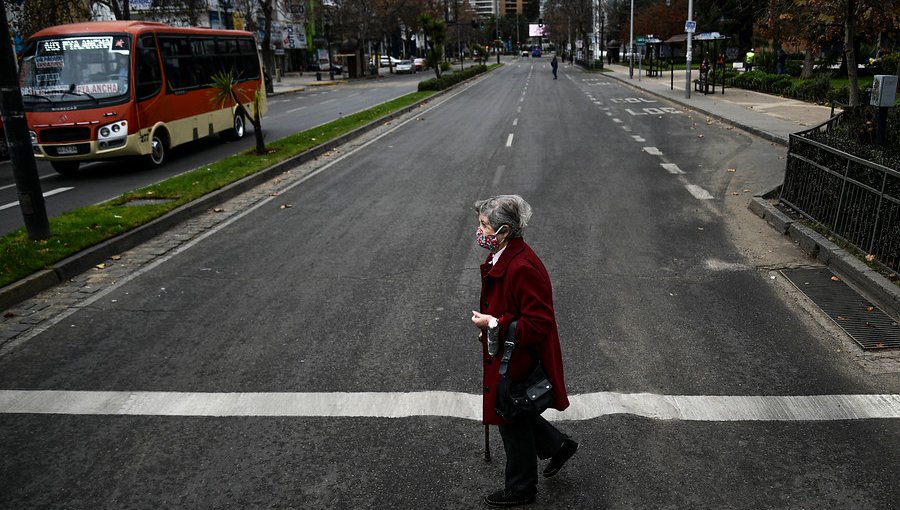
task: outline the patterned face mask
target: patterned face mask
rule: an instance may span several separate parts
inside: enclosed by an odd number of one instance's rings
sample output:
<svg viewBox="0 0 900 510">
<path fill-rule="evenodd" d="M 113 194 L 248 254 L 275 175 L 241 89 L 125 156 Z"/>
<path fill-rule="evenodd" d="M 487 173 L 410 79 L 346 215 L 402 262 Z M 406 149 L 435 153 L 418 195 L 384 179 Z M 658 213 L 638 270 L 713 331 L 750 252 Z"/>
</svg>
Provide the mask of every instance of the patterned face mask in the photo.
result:
<svg viewBox="0 0 900 510">
<path fill-rule="evenodd" d="M 480 246 L 491 251 L 494 251 L 499 248 L 502 242 L 496 237 L 505 226 L 504 224 L 495 234 L 486 234 L 479 225 L 476 231 L 476 240 L 479 245 Z"/>
</svg>

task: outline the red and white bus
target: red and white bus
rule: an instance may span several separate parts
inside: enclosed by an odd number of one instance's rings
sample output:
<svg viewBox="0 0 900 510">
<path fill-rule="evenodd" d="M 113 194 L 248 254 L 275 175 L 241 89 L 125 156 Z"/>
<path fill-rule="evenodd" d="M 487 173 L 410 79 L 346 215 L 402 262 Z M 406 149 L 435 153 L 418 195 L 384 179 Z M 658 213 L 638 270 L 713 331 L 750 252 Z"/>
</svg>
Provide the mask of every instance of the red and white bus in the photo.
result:
<svg viewBox="0 0 900 510">
<path fill-rule="evenodd" d="M 239 96 L 252 113 L 254 95 L 260 90 L 260 110 L 264 115 L 266 106 L 262 71 L 255 41 L 251 33 L 244 31 L 173 27 L 157 22 L 114 21 L 78 23 L 53 27 L 36 32 L 27 42 L 20 56 L 20 82 L 35 158 L 50 161 L 56 171 L 64 175 L 75 175 L 81 162 L 128 156 L 141 156 L 154 166 L 163 165 L 171 147 L 216 134 L 238 139 L 245 134 L 245 119 L 235 113 L 235 105 L 214 105 L 211 75 L 232 69 L 238 77 Z"/>
</svg>

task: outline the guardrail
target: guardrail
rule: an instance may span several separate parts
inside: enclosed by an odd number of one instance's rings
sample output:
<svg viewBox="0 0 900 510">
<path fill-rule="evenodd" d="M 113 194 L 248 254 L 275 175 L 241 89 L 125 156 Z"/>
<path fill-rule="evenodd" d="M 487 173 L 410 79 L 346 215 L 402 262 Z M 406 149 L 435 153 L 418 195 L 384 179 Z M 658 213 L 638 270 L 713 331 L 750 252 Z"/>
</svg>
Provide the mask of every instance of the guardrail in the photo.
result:
<svg viewBox="0 0 900 510">
<path fill-rule="evenodd" d="M 900 272 L 900 172 L 841 151 L 812 139 L 818 131 L 831 132 L 840 124 L 842 115 L 840 113 L 824 123 L 809 130 L 790 135 L 785 177 L 780 198 L 782 202 L 864 253 L 874 255 L 877 262 L 895 272 Z"/>
</svg>

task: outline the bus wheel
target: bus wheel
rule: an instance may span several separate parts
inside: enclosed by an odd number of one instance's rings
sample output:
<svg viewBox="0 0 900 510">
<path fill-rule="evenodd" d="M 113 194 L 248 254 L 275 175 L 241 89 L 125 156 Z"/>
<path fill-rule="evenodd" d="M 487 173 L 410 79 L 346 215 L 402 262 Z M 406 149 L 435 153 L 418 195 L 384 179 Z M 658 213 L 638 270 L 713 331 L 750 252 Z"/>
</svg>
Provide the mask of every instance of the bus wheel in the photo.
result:
<svg viewBox="0 0 900 510">
<path fill-rule="evenodd" d="M 56 172 L 63 176 L 70 177 L 77 175 L 80 163 L 79 161 L 52 161 L 51 165 Z"/>
<path fill-rule="evenodd" d="M 245 126 L 245 122 L 243 116 L 239 114 L 235 114 L 232 128 L 226 132 L 228 139 L 233 140 L 238 140 L 243 138 L 246 131 Z"/>
<path fill-rule="evenodd" d="M 159 130 L 153 134 L 151 141 L 151 151 L 148 157 L 149 163 L 154 167 L 161 167 L 165 162 L 167 154 L 167 141 L 164 134 L 161 130 Z"/>
</svg>

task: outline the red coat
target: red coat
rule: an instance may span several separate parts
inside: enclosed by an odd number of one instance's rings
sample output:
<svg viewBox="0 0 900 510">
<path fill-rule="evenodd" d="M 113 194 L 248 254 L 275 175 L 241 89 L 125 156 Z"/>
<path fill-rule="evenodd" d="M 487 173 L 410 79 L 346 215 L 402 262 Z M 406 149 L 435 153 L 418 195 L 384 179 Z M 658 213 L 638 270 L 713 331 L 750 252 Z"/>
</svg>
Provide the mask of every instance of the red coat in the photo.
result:
<svg viewBox="0 0 900 510">
<path fill-rule="evenodd" d="M 538 257 L 521 237 L 510 240 L 494 267 L 490 266 L 491 254 L 481 267 L 482 287 L 479 312 L 497 317 L 500 325 L 500 339 L 506 339 L 507 326 L 513 321 L 518 320 L 516 332 L 516 346 L 509 365 L 507 376 L 514 380 L 523 378 L 533 363 L 527 345 L 533 345 L 553 386 L 554 408 L 562 412 L 569 404 L 565 387 L 562 357 L 553 304 L 551 283 L 547 271 Z M 483 332 L 481 336 L 483 363 L 483 423 L 500 425 L 508 423 L 498 416 L 494 410 L 495 392 L 500 378 L 499 368 L 502 351 L 493 357 L 487 354 L 486 336 Z"/>
</svg>

